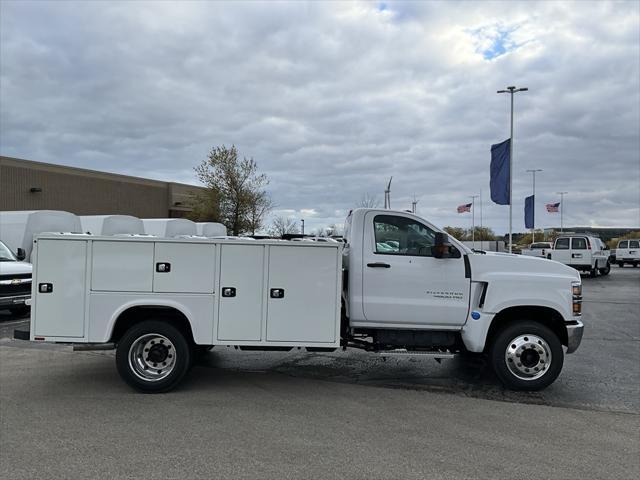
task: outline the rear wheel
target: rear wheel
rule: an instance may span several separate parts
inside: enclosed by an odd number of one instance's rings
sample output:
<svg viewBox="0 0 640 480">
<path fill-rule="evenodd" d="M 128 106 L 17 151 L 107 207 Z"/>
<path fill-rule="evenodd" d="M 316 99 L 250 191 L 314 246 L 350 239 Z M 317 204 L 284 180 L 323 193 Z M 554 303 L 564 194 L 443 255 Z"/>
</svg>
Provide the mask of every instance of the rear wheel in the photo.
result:
<svg viewBox="0 0 640 480">
<path fill-rule="evenodd" d="M 591 278 L 596 278 L 598 275 L 598 271 L 597 264 L 590 270 L 589 274 Z"/>
<path fill-rule="evenodd" d="M 617 263 L 620 268 L 624 267 L 624 262 L 618 261 Z"/>
<path fill-rule="evenodd" d="M 515 390 L 524 390 L 531 391 L 544 389 L 556 380 L 562 368 L 564 359 L 564 352 L 559 338 L 554 332 L 542 324 L 529 320 L 518 322 L 507 327 L 495 337 L 490 352 L 490 358 L 494 371 L 502 383 L 508 388 Z"/>
<path fill-rule="evenodd" d="M 602 275 L 608 275 L 610 272 L 611 266 L 609 262 L 608 260 L 604 268 L 599 269 L 599 273 Z"/>
<path fill-rule="evenodd" d="M 181 331 L 165 321 L 150 320 L 136 324 L 126 331 L 118 343 L 116 353 L 116 363 L 118 371 L 124 381 L 134 388 L 146 393 L 156 393 L 170 391 L 181 381 L 188 371 L 191 364 L 192 350 L 189 343 Z"/>
</svg>

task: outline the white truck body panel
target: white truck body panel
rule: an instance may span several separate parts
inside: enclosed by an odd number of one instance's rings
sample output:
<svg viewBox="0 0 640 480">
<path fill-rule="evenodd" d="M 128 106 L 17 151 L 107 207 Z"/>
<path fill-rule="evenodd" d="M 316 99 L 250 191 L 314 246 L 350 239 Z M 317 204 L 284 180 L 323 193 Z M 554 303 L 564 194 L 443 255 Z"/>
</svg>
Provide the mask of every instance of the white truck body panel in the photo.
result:
<svg viewBox="0 0 640 480">
<path fill-rule="evenodd" d="M 341 243 L 326 244 L 273 241 L 251 241 L 197 238 L 175 239 L 148 237 L 107 237 L 59 234 L 39 236 L 36 243 L 34 292 L 48 283 L 53 291 L 38 291 L 31 318 L 31 339 L 80 343 L 104 343 L 110 340 L 116 320 L 129 308 L 144 306 L 166 306 L 181 312 L 190 323 L 195 343 L 205 345 L 228 344 L 261 346 L 302 346 L 337 347 L 339 343 L 341 258 Z M 273 297 L 271 289 L 283 289 L 284 295 Z M 224 288 L 234 288 L 234 296 L 224 296 Z"/>
<path fill-rule="evenodd" d="M 38 210 L 34 211 L 6 211 L 0 212 L 0 239 L 14 252 L 21 247 L 25 252 L 26 256 L 25 261 L 31 261 L 31 255 L 33 244 L 33 240 L 36 235 L 46 232 L 81 232 L 82 229 L 79 217 L 69 212 L 52 210 Z"/>
<path fill-rule="evenodd" d="M 190 220 L 181 218 L 175 218 L 173 219 L 142 219 L 146 235 L 147 234 L 162 237 L 172 238 L 180 236 L 193 236 L 197 235 L 197 228 L 196 223 Z"/>
<path fill-rule="evenodd" d="M 227 227 L 220 223 L 210 222 L 196 222 L 197 231 L 197 235 L 205 237 L 220 237 L 227 236 Z"/>
<path fill-rule="evenodd" d="M 80 216 L 82 232 L 105 236 L 127 234 L 145 234 L 144 227 L 142 220 L 136 217 L 127 215 L 94 215 L 90 216 Z"/>
</svg>

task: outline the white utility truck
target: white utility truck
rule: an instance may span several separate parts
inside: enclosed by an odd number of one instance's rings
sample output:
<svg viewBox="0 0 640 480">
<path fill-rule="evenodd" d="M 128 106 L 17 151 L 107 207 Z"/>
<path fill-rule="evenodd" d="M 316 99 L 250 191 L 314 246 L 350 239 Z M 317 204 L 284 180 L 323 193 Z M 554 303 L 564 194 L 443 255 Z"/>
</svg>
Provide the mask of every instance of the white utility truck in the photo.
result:
<svg viewBox="0 0 640 480">
<path fill-rule="evenodd" d="M 610 267 L 609 253 L 605 249 L 605 245 L 599 238 L 587 235 L 579 234 L 558 237 L 555 241 L 554 248 L 548 254 L 548 258 L 565 264 L 581 272 L 589 273 L 591 277 L 595 277 L 599 275 L 609 275 L 611 266 Z"/>
<path fill-rule="evenodd" d="M 619 241 L 616 250 L 616 262 L 619 267 L 623 267 L 625 263 L 637 267 L 640 263 L 640 239 L 636 240 L 633 239 L 629 240 L 623 240 Z"/>
<path fill-rule="evenodd" d="M 562 369 L 565 354 L 577 350 L 583 334 L 581 279 L 576 271 L 557 262 L 516 255 L 472 251 L 425 220 L 408 212 L 359 208 L 349 213 L 345 226 L 345 243 L 267 240 L 95 236 L 84 234 L 44 234 L 35 239 L 33 298 L 30 332 L 15 331 L 15 337 L 35 341 L 79 344 L 78 349 L 116 348 L 116 365 L 125 382 L 144 392 L 162 392 L 174 388 L 189 370 L 196 351 L 218 345 L 235 346 L 244 350 L 288 350 L 300 346 L 314 352 L 356 347 L 374 353 L 430 356 L 439 359 L 465 352 L 486 353 L 499 379 L 511 389 L 538 390 L 552 384 Z"/>
</svg>

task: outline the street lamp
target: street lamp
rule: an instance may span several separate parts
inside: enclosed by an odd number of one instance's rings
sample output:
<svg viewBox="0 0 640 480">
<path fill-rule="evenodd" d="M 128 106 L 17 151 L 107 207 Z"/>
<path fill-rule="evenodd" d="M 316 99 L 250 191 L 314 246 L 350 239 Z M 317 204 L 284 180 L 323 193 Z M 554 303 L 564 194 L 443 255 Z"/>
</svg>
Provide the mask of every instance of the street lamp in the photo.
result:
<svg viewBox="0 0 640 480">
<path fill-rule="evenodd" d="M 532 237 L 532 243 L 536 242 L 535 241 L 535 180 L 536 172 L 541 172 L 544 170 L 540 169 L 529 169 L 525 171 L 532 173 L 533 175 L 533 216 Z"/>
<path fill-rule="evenodd" d="M 304 231 L 305 225 L 304 227 L 305 220 L 303 219 L 301 219 L 301 230 L 303 237 L 304 235 Z"/>
<path fill-rule="evenodd" d="M 570 193 L 566 191 L 562 191 L 564 192 L 555 192 L 560 195 L 561 200 L 560 201 L 561 224 L 561 234 L 563 231 L 563 220 L 564 204 L 563 197 L 564 195 Z"/>
<path fill-rule="evenodd" d="M 504 90 L 500 90 L 496 93 L 510 93 L 511 106 L 510 135 L 509 169 L 509 242 L 509 253 L 512 253 L 512 205 L 513 207 L 512 198 L 513 174 L 513 114 L 514 110 L 513 105 L 513 95 L 517 92 L 528 91 L 528 87 L 518 88 L 514 86 L 509 86 Z"/>
</svg>

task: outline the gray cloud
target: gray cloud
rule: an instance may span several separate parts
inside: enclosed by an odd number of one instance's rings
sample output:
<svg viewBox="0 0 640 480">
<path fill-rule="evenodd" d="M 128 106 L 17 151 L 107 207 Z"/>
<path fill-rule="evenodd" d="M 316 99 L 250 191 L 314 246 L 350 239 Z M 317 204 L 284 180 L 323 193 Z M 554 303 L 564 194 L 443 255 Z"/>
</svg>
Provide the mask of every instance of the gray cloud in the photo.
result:
<svg viewBox="0 0 640 480">
<path fill-rule="evenodd" d="M 489 146 L 508 137 L 508 97 L 494 92 L 511 84 L 528 86 L 531 90 L 516 97 L 514 227 L 523 230 L 523 197 L 531 193 L 527 168 L 544 168 L 537 181 L 538 216 L 541 226 L 557 225 L 559 216 L 546 214 L 542 204 L 556 200 L 558 190 L 567 190 L 566 224 L 640 225 L 640 8 L 636 2 L 535 3 L 511 4 L 480 2 L 463 3 L 179 2 L 1 2 L 0 7 L 0 152 L 4 155 L 178 181 L 195 182 L 193 170 L 213 145 L 235 143 L 244 155 L 254 157 L 271 179 L 270 191 L 280 210 L 295 217 L 305 216 L 309 228 L 339 221 L 366 191 L 381 196 L 385 180 L 393 174 L 393 207 L 408 208 L 415 193 L 421 213 L 437 224 L 469 225 L 469 217 L 455 214 L 455 207 L 483 189 L 484 223 L 503 233 L 508 226 L 507 208 L 488 202 Z"/>
</svg>

